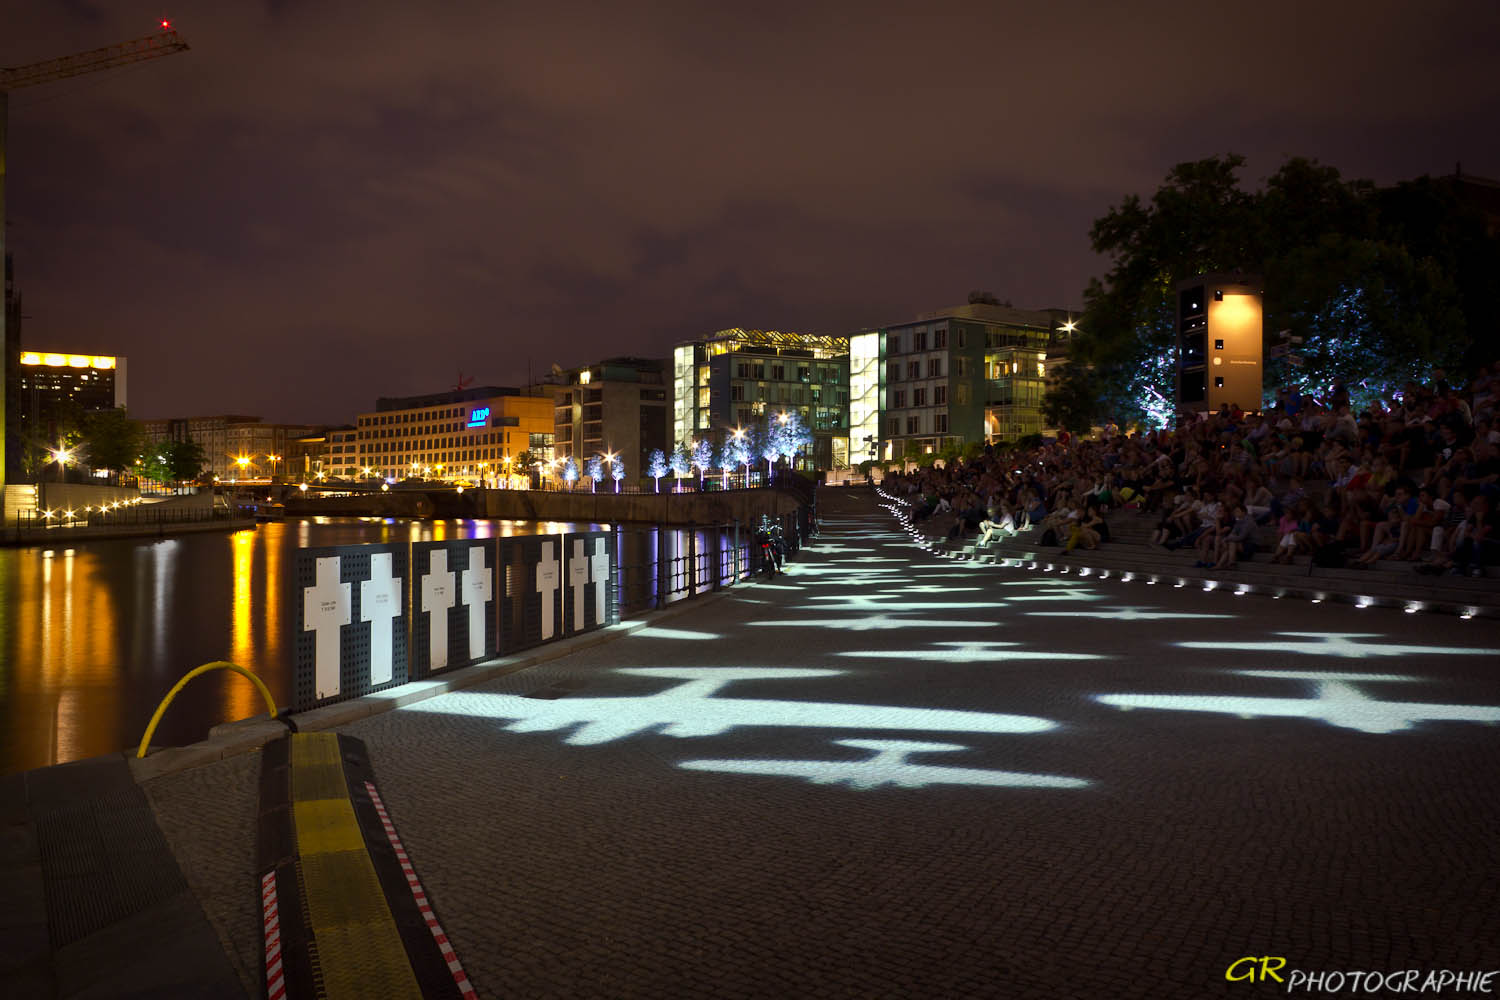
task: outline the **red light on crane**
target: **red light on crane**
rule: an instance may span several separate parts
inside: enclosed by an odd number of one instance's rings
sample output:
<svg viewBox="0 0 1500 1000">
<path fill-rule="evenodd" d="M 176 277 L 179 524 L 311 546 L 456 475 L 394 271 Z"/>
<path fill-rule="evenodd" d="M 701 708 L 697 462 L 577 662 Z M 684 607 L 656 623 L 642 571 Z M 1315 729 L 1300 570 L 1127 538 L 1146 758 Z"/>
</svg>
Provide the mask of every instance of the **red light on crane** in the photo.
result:
<svg viewBox="0 0 1500 1000">
<path fill-rule="evenodd" d="M 162 19 L 160 23 L 162 30 L 167 31 L 171 30 L 171 23 L 169 19 Z"/>
</svg>

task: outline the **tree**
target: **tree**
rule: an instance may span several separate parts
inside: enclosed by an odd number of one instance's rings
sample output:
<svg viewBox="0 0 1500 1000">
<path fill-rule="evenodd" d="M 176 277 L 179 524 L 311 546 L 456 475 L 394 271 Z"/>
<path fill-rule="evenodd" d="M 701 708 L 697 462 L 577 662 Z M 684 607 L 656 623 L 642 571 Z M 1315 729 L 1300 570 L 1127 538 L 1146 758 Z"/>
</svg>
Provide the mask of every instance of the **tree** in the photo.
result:
<svg viewBox="0 0 1500 1000">
<path fill-rule="evenodd" d="M 587 459 L 586 474 L 590 480 L 591 488 L 591 492 L 594 492 L 598 481 L 603 478 L 603 462 L 601 457 L 597 454 Z"/>
<path fill-rule="evenodd" d="M 752 460 L 751 439 L 751 431 L 747 429 L 738 431 L 730 435 L 726 441 L 724 447 L 725 460 L 729 462 L 728 469 L 732 470 L 733 467 L 743 465 L 746 471 L 746 479 L 744 485 L 748 487 L 748 478 L 749 464 Z"/>
<path fill-rule="evenodd" d="M 1201 273 L 1242 269 L 1265 277 L 1264 330 L 1290 329 L 1313 345 L 1304 369 L 1270 365 L 1264 382 L 1269 390 L 1283 383 L 1317 388 L 1341 373 L 1372 394 L 1413 371 L 1451 362 L 1489 331 L 1497 315 L 1493 276 L 1500 265 L 1500 240 L 1486 234 L 1473 212 L 1430 181 L 1411 182 L 1378 193 L 1368 181 L 1344 181 L 1336 170 L 1299 157 L 1286 161 L 1260 191 L 1243 191 L 1237 180 L 1244 158 L 1231 155 L 1177 165 L 1147 204 L 1131 195 L 1095 222 L 1090 234 L 1095 251 L 1111 258 L 1108 274 L 1089 283 L 1079 335 L 1072 343 L 1069 365 L 1049 394 L 1046 414 L 1054 424 L 1078 432 L 1102 418 L 1161 426 L 1172 417 L 1175 369 L 1175 282 Z M 1262 400 L 1245 400 L 1241 405 L 1258 408 Z"/>
<path fill-rule="evenodd" d="M 740 463 L 732 447 L 732 437 L 725 441 L 718 451 L 718 466 L 721 471 L 721 488 L 728 489 L 728 476 Z"/>
<path fill-rule="evenodd" d="M 569 490 L 571 490 L 579 477 L 579 467 L 574 457 L 568 456 L 563 463 L 562 476 L 564 480 L 569 486 Z"/>
<path fill-rule="evenodd" d="M 777 455 L 786 459 L 789 466 L 797 455 L 810 448 L 813 439 L 811 431 L 804 426 L 798 413 L 794 411 L 788 411 L 779 415 L 770 423 L 768 437 L 771 441 Z"/>
<path fill-rule="evenodd" d="M 661 449 L 655 449 L 650 453 L 649 460 L 648 473 L 655 482 L 655 491 L 659 493 L 659 479 L 671 469 L 665 455 Z"/>
<path fill-rule="evenodd" d="M 169 474 L 175 482 L 189 482 L 197 479 L 202 471 L 206 461 L 206 456 L 203 447 L 190 440 L 174 441 L 168 446 L 166 460 Z"/>
<path fill-rule="evenodd" d="M 693 466 L 697 468 L 700 478 L 700 491 L 703 487 L 703 482 L 705 471 L 712 467 L 714 451 L 712 443 L 706 439 L 693 442 L 691 452 L 691 461 Z"/>
<path fill-rule="evenodd" d="M 670 459 L 670 466 L 678 481 L 678 490 L 681 490 L 681 479 L 691 471 L 691 460 L 686 443 L 679 443 L 674 449 Z"/>
<path fill-rule="evenodd" d="M 95 469 L 105 469 L 115 473 L 133 466 L 141 452 L 143 429 L 139 423 L 128 418 L 124 409 L 116 408 L 89 412 L 84 416 L 82 429 L 83 445 L 88 464 Z"/>
<path fill-rule="evenodd" d="M 617 456 L 612 460 L 610 473 L 615 482 L 615 491 L 617 494 L 620 490 L 620 484 L 626 475 L 626 467 L 622 456 Z"/>
</svg>

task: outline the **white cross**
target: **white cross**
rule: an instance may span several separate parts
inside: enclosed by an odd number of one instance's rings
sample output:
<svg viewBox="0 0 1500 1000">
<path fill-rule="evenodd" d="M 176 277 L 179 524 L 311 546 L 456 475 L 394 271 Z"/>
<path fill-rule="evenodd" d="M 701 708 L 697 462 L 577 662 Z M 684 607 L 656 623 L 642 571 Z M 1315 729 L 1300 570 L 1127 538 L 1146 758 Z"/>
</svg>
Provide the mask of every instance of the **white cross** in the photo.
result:
<svg viewBox="0 0 1500 1000">
<path fill-rule="evenodd" d="M 555 630 L 554 613 L 554 596 L 559 588 L 560 565 L 554 554 L 554 542 L 545 540 L 541 545 L 541 557 L 536 569 L 536 591 L 542 595 L 541 610 L 541 638 L 544 640 L 552 638 Z"/>
<path fill-rule="evenodd" d="M 584 627 L 584 606 L 583 591 L 589 577 L 589 564 L 585 559 L 584 539 L 573 539 L 573 549 L 568 564 L 568 579 L 571 590 L 571 602 L 573 606 L 573 628 L 576 632 Z"/>
<path fill-rule="evenodd" d="M 480 546 L 470 546 L 468 568 L 463 571 L 462 580 L 463 603 L 469 608 L 469 647 L 471 659 L 482 659 L 485 654 L 486 624 L 486 607 L 492 596 L 492 575 L 484 564 L 484 548 Z"/>
<path fill-rule="evenodd" d="M 350 584 L 340 582 L 340 556 L 316 558 L 316 583 L 314 587 L 304 588 L 303 631 L 315 631 L 315 690 L 317 699 L 336 696 L 340 690 L 341 627 L 351 623 L 351 608 L 352 588 Z"/>
<path fill-rule="evenodd" d="M 393 553 L 373 553 L 370 558 L 371 578 L 361 582 L 361 621 L 371 623 L 370 656 L 370 684 L 376 685 L 388 682 L 393 678 L 392 650 L 392 619 L 402 614 L 402 579 L 392 576 Z"/>
<path fill-rule="evenodd" d="M 610 571 L 610 562 L 605 538 L 595 538 L 594 543 L 594 551 L 590 561 L 590 570 L 591 580 L 595 586 L 596 608 L 596 624 L 606 621 L 607 587 Z"/>
<path fill-rule="evenodd" d="M 429 573 L 422 578 L 422 611 L 429 614 L 429 670 L 435 670 L 446 666 L 448 662 L 448 621 L 447 610 L 455 605 L 454 584 L 454 574 L 447 570 L 447 552 L 441 548 L 430 552 Z"/>
</svg>

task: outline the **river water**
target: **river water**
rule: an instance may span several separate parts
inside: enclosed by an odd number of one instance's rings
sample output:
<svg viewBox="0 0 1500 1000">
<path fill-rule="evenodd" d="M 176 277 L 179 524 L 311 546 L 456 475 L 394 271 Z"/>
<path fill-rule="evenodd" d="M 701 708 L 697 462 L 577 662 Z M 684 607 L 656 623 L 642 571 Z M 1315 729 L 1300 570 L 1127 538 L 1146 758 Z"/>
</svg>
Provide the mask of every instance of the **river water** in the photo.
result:
<svg viewBox="0 0 1500 1000">
<path fill-rule="evenodd" d="M 0 774 L 134 748 L 161 698 L 189 670 L 208 661 L 227 660 L 251 669 L 264 680 L 280 706 L 292 702 L 292 623 L 289 619 L 292 556 L 297 548 L 365 542 L 420 541 L 588 530 L 599 525 L 513 521 L 429 521 L 311 518 L 259 525 L 251 531 L 191 534 L 173 538 L 82 542 L 41 547 L 0 549 Z M 265 712 L 264 704 L 251 682 L 231 672 L 219 671 L 194 679 L 174 701 L 151 742 L 175 746 L 204 739 L 212 725 Z"/>
</svg>

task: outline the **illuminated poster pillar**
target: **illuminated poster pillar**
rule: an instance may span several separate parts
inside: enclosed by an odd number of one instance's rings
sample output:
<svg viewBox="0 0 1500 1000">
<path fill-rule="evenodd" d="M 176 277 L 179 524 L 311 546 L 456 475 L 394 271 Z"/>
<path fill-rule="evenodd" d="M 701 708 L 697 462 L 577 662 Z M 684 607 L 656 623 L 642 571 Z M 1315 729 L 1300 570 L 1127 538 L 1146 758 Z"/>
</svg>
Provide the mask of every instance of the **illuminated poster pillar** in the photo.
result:
<svg viewBox="0 0 1500 1000">
<path fill-rule="evenodd" d="M 1207 274 L 1177 282 L 1177 370 L 1176 399 L 1178 412 L 1213 412 L 1226 403 L 1252 413 L 1260 410 L 1263 392 L 1263 282 L 1257 277 L 1238 274 Z"/>
</svg>

